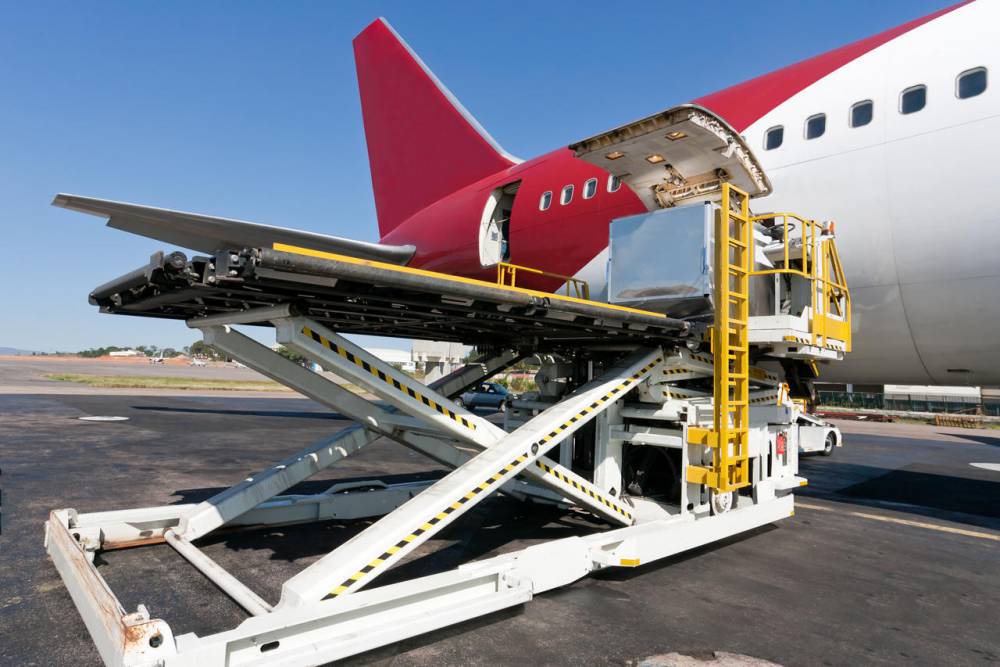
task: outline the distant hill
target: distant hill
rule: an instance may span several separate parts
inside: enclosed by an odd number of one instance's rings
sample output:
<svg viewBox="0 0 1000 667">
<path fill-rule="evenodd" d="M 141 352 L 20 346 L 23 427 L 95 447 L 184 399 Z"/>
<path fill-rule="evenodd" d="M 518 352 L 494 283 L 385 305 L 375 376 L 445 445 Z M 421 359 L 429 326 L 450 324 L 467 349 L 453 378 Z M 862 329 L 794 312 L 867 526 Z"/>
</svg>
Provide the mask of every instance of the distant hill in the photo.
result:
<svg viewBox="0 0 1000 667">
<path fill-rule="evenodd" d="M 0 347 L 0 355 L 31 355 L 36 353 L 29 350 L 25 350 L 9 347 Z"/>
</svg>

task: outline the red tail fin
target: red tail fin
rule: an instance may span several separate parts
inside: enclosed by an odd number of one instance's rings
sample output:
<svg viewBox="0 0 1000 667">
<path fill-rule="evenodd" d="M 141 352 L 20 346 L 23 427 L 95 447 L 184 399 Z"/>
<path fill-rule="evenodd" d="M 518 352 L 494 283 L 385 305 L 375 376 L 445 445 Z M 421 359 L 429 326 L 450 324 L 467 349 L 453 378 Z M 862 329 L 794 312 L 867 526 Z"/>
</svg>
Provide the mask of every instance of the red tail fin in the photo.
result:
<svg viewBox="0 0 1000 667">
<path fill-rule="evenodd" d="M 461 187 L 516 164 L 518 160 L 506 154 L 383 19 L 378 19 L 358 35 L 353 42 L 380 235 L 384 236 L 414 213 Z"/>
</svg>

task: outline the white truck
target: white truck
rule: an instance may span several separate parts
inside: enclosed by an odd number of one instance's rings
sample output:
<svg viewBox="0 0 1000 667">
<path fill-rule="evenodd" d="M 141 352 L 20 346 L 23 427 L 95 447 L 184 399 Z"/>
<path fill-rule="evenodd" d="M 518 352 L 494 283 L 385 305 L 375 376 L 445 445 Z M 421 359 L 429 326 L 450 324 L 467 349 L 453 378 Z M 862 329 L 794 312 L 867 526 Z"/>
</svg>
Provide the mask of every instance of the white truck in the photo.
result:
<svg viewBox="0 0 1000 667">
<path fill-rule="evenodd" d="M 799 453 L 819 453 L 826 457 L 832 455 L 834 448 L 843 446 L 842 434 L 840 428 L 804 411 L 799 413 L 796 421 L 799 426 Z"/>
</svg>

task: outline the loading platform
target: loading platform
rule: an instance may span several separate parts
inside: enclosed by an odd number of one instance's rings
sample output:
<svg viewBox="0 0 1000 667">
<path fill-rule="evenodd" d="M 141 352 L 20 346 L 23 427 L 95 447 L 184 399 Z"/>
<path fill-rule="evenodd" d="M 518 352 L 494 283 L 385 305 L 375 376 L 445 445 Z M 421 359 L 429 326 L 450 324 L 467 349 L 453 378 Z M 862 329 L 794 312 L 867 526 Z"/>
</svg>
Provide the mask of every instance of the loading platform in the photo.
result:
<svg viewBox="0 0 1000 667">
<path fill-rule="evenodd" d="M 272 248 L 232 250 L 190 259 L 179 253 L 155 253 L 148 264 L 95 289 L 89 298 L 102 312 L 186 320 L 209 316 L 236 315 L 239 323 L 269 325 L 268 318 L 251 319 L 269 307 L 288 306 L 301 315 L 343 333 L 379 335 L 458 342 L 473 345 L 543 349 L 585 343 L 660 343 L 698 336 L 706 328 L 654 312 L 575 297 L 512 286 L 280 244 Z"/>
<path fill-rule="evenodd" d="M 813 310 L 838 303 L 822 337 L 802 330 L 810 345 L 790 351 L 780 321 L 772 336 L 755 342 L 750 308 L 755 238 L 763 224 L 749 214 L 749 195 L 725 183 L 714 217 L 714 311 L 712 321 L 676 319 L 651 311 L 293 247 L 235 250 L 189 259 L 179 254 L 155 254 L 148 265 L 95 289 L 90 298 L 103 312 L 183 320 L 216 349 L 355 422 L 198 504 L 82 514 L 72 509 L 53 510 L 46 525 L 46 546 L 107 665 L 308 665 L 328 662 L 525 602 L 605 567 L 637 567 L 792 515 L 794 491 L 806 482 L 797 475 L 798 409 L 780 375 L 756 364 L 762 359 L 792 363 L 829 353 L 829 341 L 849 311 L 845 284 L 820 273 L 833 235 L 816 233 L 800 263 L 773 263 L 765 278 L 792 295 L 789 311 L 808 328 Z M 594 535 L 555 540 L 430 576 L 378 587 L 378 577 L 495 492 L 526 503 L 578 508 L 607 527 Z M 243 608 L 249 618 L 228 632 L 179 635 L 142 605 L 128 613 L 101 576 L 94 557 L 103 550 L 165 543 Z M 371 521 L 367 527 L 284 582 L 279 600 L 267 600 L 200 550 L 196 541 L 223 528 L 273 526 L 333 519 Z M 308 496 L 285 494 L 289 488 L 384 437 L 446 466 L 452 471 L 440 479 L 403 485 L 364 481 Z M 344 337 L 355 332 L 475 343 L 483 353 L 478 360 L 429 385 L 418 381 Z M 536 394 L 509 402 L 505 429 L 458 403 L 455 397 L 531 354 L 542 359 Z M 277 343 L 349 382 L 345 386 L 292 361 L 234 328 L 243 325 L 271 326 Z M 772 244 L 788 244 L 788 231 Z"/>
</svg>

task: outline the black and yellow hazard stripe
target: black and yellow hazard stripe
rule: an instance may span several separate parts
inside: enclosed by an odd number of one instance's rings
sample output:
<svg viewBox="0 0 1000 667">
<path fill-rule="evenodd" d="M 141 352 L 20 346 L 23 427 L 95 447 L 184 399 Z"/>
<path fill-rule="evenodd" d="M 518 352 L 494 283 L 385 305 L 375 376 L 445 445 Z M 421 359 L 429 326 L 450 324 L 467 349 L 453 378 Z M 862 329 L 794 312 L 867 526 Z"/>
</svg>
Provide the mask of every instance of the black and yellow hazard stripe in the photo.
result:
<svg viewBox="0 0 1000 667">
<path fill-rule="evenodd" d="M 623 517 L 629 522 L 633 520 L 633 515 L 623 507 L 606 496 L 598 493 L 588 486 L 582 485 L 575 480 L 556 469 L 547 465 L 541 461 L 536 460 L 534 465 L 545 472 L 570 485 L 575 489 L 599 502 Z"/>
<path fill-rule="evenodd" d="M 406 537 L 387 549 L 380 555 L 343 582 L 331 592 L 331 596 L 337 596 L 345 592 L 354 584 L 376 568 L 381 565 L 402 549 L 467 503 L 499 481 L 522 463 L 528 460 L 528 454 L 522 454 L 513 460 L 496 473 L 469 491 L 443 510 L 409 533 Z"/>
<path fill-rule="evenodd" d="M 696 370 L 685 368 L 674 368 L 670 369 L 665 369 L 661 372 L 665 375 L 669 375 L 688 374 L 705 374 L 705 371 Z"/>
<path fill-rule="evenodd" d="M 778 377 L 775 375 L 757 367 L 749 367 L 749 377 L 754 380 L 778 381 Z"/>
<path fill-rule="evenodd" d="M 818 346 L 817 344 L 809 339 L 797 336 L 787 335 L 783 337 L 785 342 L 793 342 L 813 346 Z"/>
<path fill-rule="evenodd" d="M 454 502 L 413 530 L 398 542 L 387 549 L 331 591 L 330 595 L 335 597 L 341 595 L 371 572 L 383 564 L 408 545 L 469 502 L 511 474 L 532 457 L 538 457 L 542 445 L 549 443 L 576 423 L 605 403 L 621 395 L 656 366 L 663 361 L 663 357 L 658 357 L 631 375 L 620 384 L 613 388 L 547 434 L 530 445 L 526 451 L 515 458 L 492 475 L 468 491 Z"/>
<path fill-rule="evenodd" d="M 382 371 L 308 327 L 302 326 L 302 333 L 316 342 L 358 366 L 376 378 L 432 409 L 471 430 L 476 430 L 476 424 L 423 394 L 403 384 L 396 379 Z"/>
</svg>

